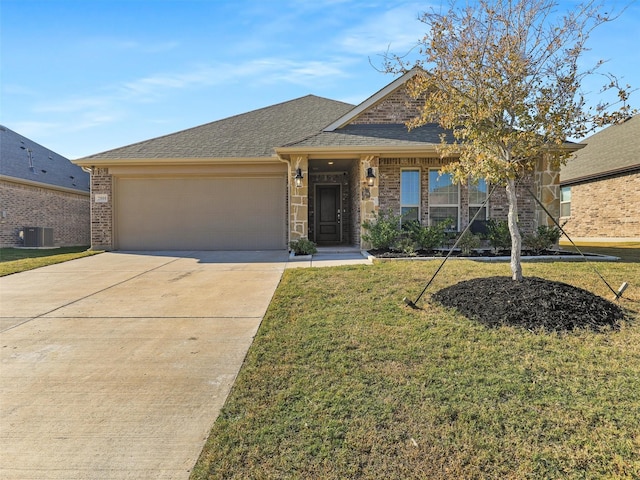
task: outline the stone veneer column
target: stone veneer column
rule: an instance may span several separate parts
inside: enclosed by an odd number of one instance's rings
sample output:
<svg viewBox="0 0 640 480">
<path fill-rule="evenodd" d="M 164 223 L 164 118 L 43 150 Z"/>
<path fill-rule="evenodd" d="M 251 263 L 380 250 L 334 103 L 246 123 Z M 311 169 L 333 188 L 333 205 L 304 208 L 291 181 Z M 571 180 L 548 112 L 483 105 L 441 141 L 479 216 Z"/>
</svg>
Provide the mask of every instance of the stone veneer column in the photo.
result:
<svg viewBox="0 0 640 480">
<path fill-rule="evenodd" d="M 298 155 L 293 157 L 291 161 L 291 169 L 289 181 L 290 189 L 290 229 L 289 240 L 297 240 L 301 238 L 308 238 L 308 191 L 309 181 L 308 158 L 307 156 Z M 296 171 L 299 167 L 302 171 L 303 177 L 303 183 L 302 187 L 296 187 L 295 182 Z"/>
<path fill-rule="evenodd" d="M 113 241 L 113 180 L 107 168 L 94 168 L 91 174 L 91 250 L 111 250 L 114 248 Z"/>
<path fill-rule="evenodd" d="M 361 249 L 370 247 L 362 239 L 363 232 L 362 223 L 367 220 L 372 220 L 379 211 L 379 184 L 380 180 L 379 157 L 371 155 L 361 157 L 359 164 L 359 174 L 361 198 L 360 199 L 360 227 Z M 369 167 L 373 168 L 376 178 L 373 187 L 368 186 L 366 177 L 367 173 Z"/>
<path fill-rule="evenodd" d="M 548 155 L 544 155 L 538 162 L 536 166 L 535 177 L 535 182 L 533 192 L 548 211 L 558 221 L 560 214 L 560 203 L 559 168 L 554 168 L 554 163 Z M 550 226 L 554 225 L 553 221 L 536 202 L 534 220 L 535 222 L 534 229 L 540 226 Z"/>
</svg>

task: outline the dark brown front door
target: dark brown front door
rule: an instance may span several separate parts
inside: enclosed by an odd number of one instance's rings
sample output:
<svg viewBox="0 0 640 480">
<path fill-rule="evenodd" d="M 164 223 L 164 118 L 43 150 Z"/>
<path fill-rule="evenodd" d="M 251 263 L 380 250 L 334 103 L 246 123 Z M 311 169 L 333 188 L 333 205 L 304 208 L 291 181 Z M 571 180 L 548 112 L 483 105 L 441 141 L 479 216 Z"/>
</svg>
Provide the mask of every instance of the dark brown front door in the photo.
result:
<svg viewBox="0 0 640 480">
<path fill-rule="evenodd" d="M 341 240 L 341 217 L 340 212 L 341 208 L 340 195 L 340 185 L 316 185 L 316 197 L 317 201 L 316 208 L 316 243 L 339 243 Z"/>
</svg>

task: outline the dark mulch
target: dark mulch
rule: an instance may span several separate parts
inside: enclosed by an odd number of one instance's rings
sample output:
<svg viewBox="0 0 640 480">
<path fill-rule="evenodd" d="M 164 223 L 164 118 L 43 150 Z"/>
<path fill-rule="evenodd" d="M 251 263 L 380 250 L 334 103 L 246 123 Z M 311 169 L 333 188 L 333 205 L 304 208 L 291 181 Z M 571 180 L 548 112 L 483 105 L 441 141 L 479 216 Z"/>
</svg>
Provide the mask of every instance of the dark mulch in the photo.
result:
<svg viewBox="0 0 640 480">
<path fill-rule="evenodd" d="M 401 252 L 388 249 L 369 249 L 368 253 L 377 258 L 401 258 L 424 257 L 446 257 L 449 252 L 447 249 L 435 250 L 427 250 L 421 249 L 417 250 L 411 255 Z M 489 258 L 510 256 L 510 250 L 496 252 L 491 249 L 478 249 L 474 250 L 469 254 L 463 254 L 460 250 L 456 249 L 451 255 L 453 257 L 462 257 L 469 258 L 480 257 Z M 541 252 L 536 252 L 522 249 L 521 256 L 577 256 L 580 254 L 574 251 L 545 250 Z M 585 254 L 586 257 L 591 254 Z"/>
<path fill-rule="evenodd" d="M 445 306 L 454 308 L 467 317 L 475 320 L 489 327 L 497 327 L 505 325 L 522 327 L 534 331 L 541 329 L 548 331 L 570 331 L 583 328 L 599 331 L 611 328 L 617 329 L 625 316 L 624 310 L 614 303 L 585 290 L 563 283 L 551 281 L 535 277 L 527 277 L 521 282 L 514 281 L 509 277 L 488 277 L 464 281 L 441 290 L 432 295 L 433 299 Z"/>
</svg>

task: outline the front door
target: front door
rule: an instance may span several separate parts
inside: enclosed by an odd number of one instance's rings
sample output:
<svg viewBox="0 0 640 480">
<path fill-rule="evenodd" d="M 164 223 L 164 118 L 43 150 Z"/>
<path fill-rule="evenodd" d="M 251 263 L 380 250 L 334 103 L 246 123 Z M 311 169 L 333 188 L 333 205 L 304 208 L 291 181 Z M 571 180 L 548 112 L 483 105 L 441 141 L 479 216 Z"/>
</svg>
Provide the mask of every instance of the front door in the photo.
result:
<svg viewBox="0 0 640 480">
<path fill-rule="evenodd" d="M 339 243 L 341 240 L 341 185 L 317 185 L 316 188 L 316 240 L 317 243 Z"/>
</svg>

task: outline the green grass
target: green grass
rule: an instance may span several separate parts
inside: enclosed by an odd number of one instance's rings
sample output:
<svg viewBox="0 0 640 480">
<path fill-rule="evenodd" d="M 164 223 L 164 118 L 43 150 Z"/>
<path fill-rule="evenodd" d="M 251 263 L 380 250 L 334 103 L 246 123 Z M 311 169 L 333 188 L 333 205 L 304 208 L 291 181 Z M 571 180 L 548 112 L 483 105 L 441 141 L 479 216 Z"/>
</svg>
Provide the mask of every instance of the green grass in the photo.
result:
<svg viewBox="0 0 640 480">
<path fill-rule="evenodd" d="M 440 263 L 436 261 L 422 262 L 383 262 L 370 266 L 287 270 L 278 289 L 228 399 L 212 431 L 191 478 L 278 479 L 413 479 L 557 479 L 640 478 L 640 333 L 639 316 L 640 290 L 633 280 L 640 278 L 640 263 L 603 263 L 595 265 L 612 286 L 630 281 L 623 305 L 636 311 L 618 332 L 557 334 L 535 333 L 508 327 L 490 330 L 430 302 L 428 292 L 418 312 L 402 305 L 404 295 L 414 300 Z M 611 294 L 588 264 L 571 262 L 524 264 L 524 273 L 572 284 L 609 298 Z M 509 274 L 508 265 L 450 260 L 433 283 L 431 292 L 467 278 Z"/>
<path fill-rule="evenodd" d="M 606 247 L 578 246 L 579 250 L 583 253 L 591 253 L 603 255 L 607 255 L 619 257 L 622 262 L 640 262 L 640 247 Z M 578 251 L 572 246 L 563 246 L 562 248 L 568 251 Z"/>
<path fill-rule="evenodd" d="M 6 248 L 0 249 L 0 276 L 4 276 L 49 265 L 63 262 L 100 253 L 99 251 L 88 251 L 88 246 L 81 246 L 77 247 L 64 247 L 52 249 L 28 249 Z"/>
</svg>

